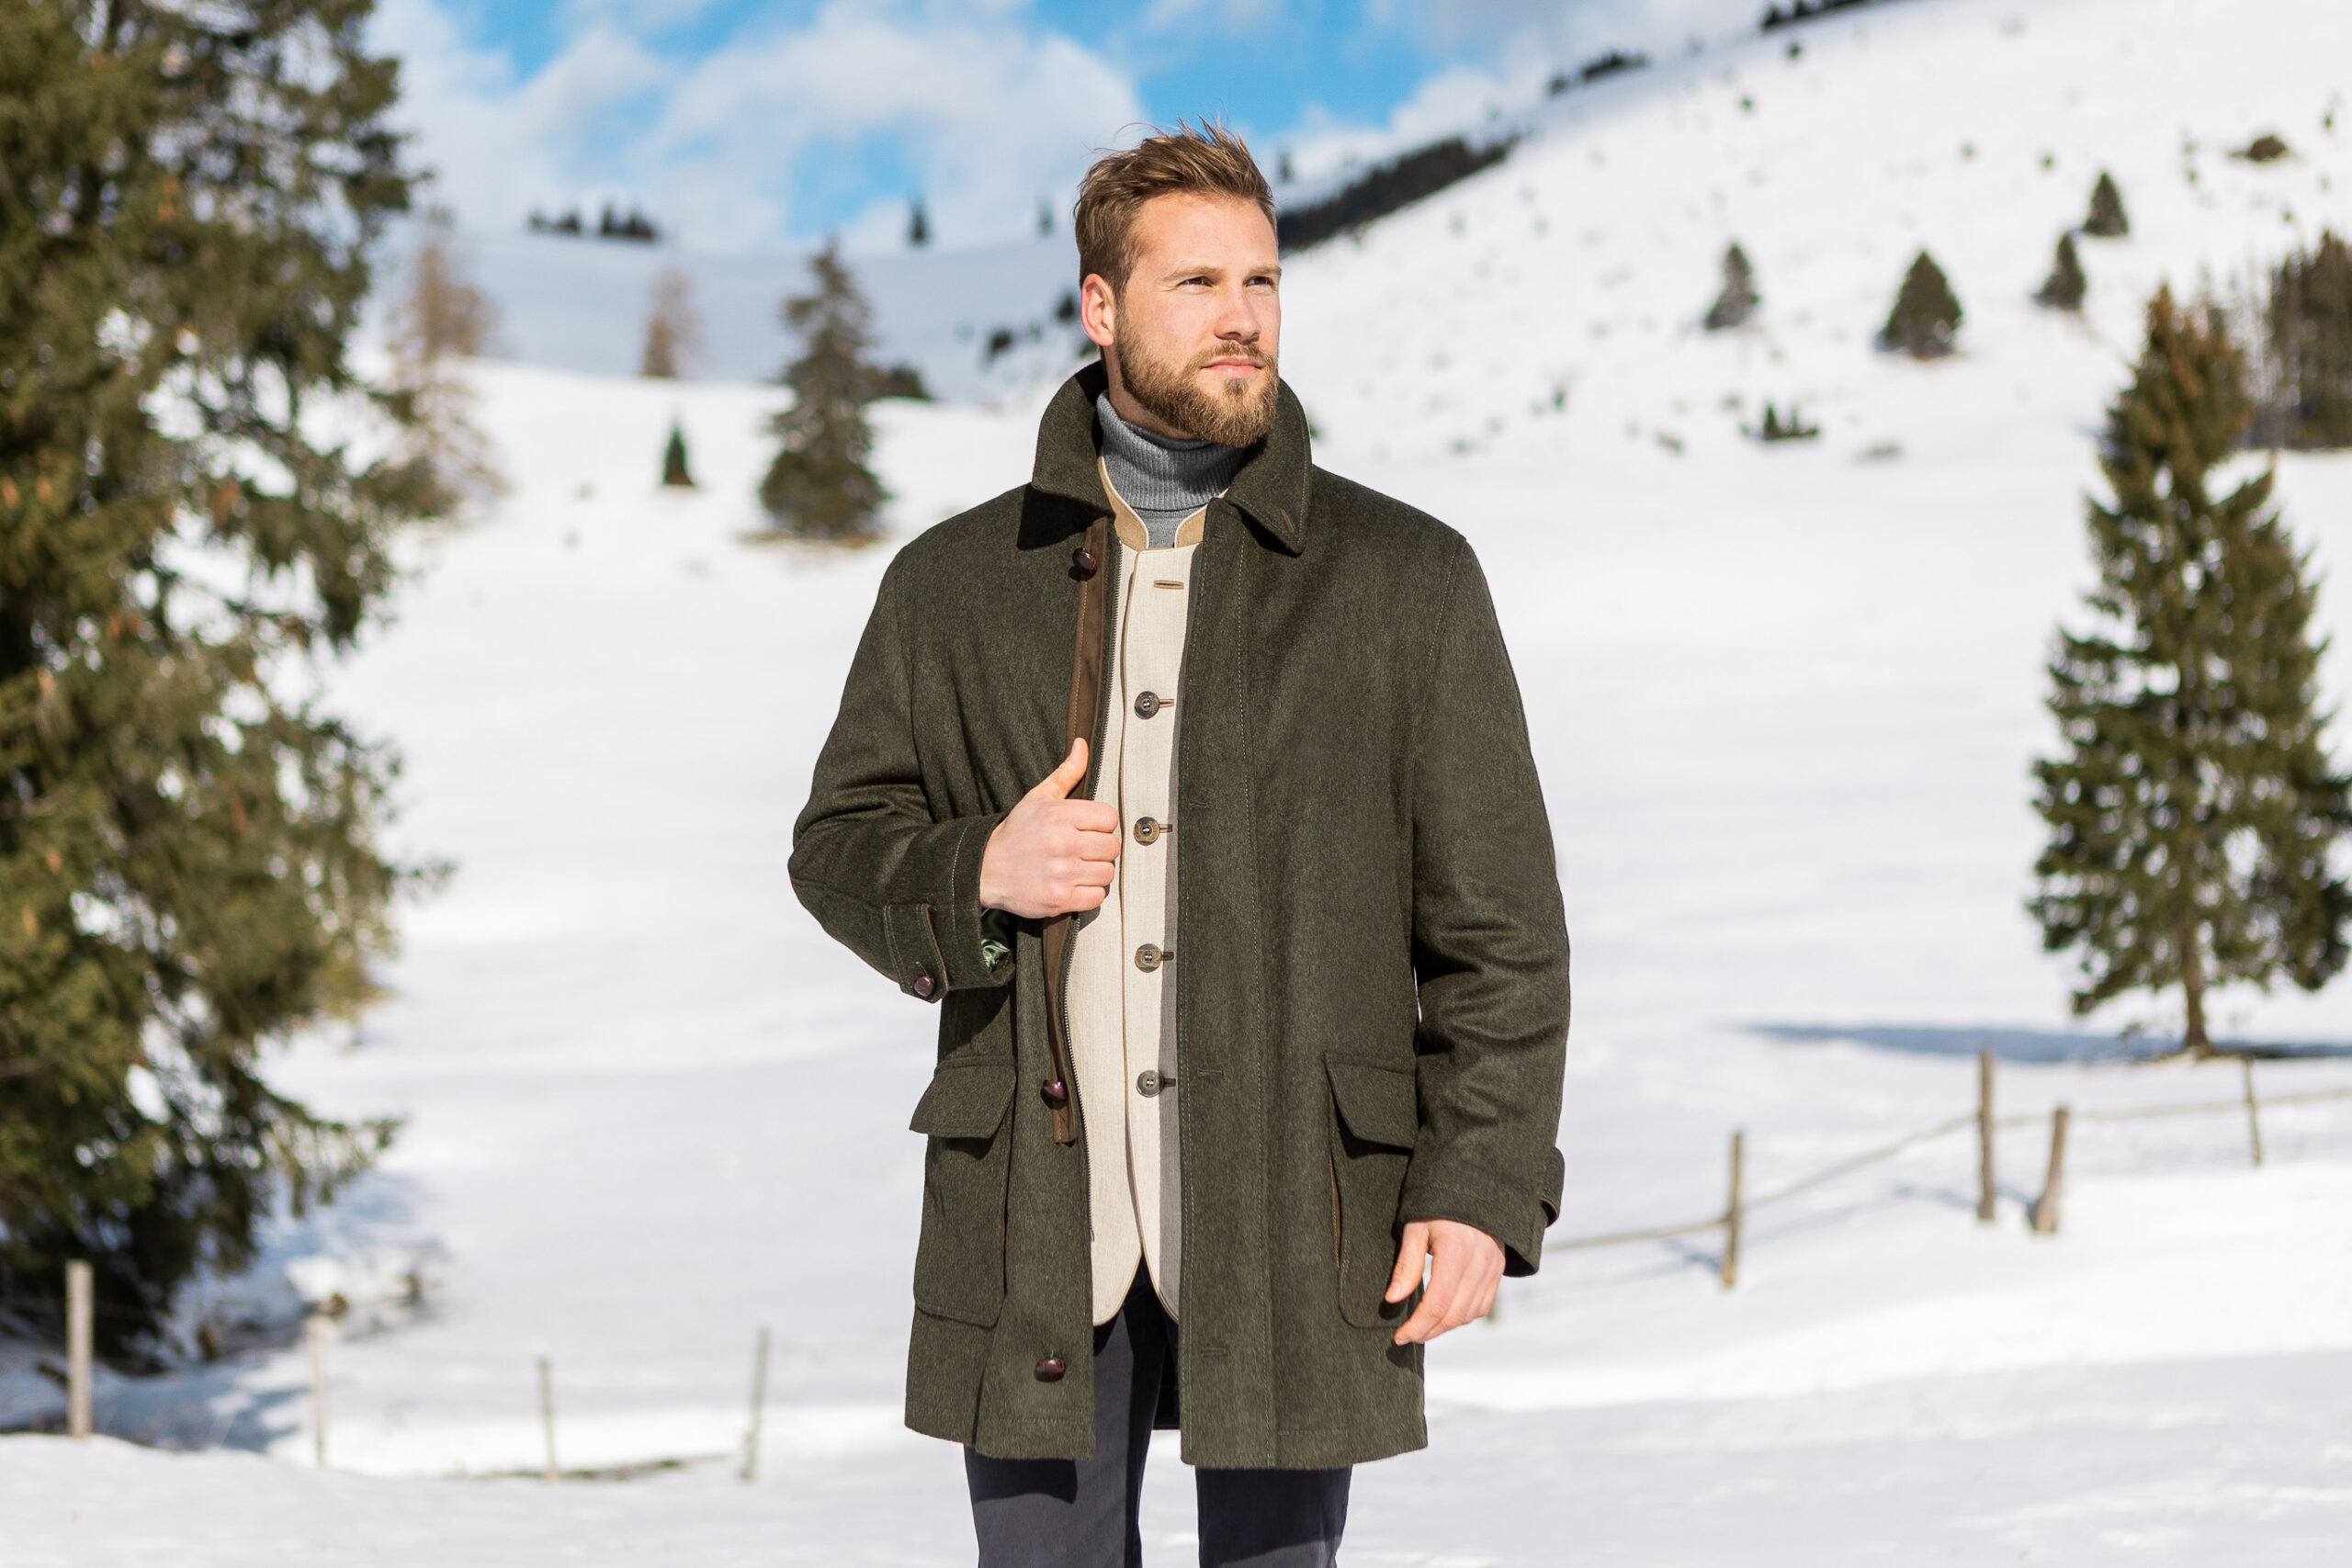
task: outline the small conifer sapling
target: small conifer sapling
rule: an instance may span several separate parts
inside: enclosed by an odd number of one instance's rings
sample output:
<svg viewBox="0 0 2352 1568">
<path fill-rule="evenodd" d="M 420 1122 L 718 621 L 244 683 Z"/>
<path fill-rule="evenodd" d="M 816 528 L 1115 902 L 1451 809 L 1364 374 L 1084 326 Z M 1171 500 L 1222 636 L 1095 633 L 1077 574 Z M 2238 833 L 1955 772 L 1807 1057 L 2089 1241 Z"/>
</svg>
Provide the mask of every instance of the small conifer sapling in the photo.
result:
<svg viewBox="0 0 2352 1568">
<path fill-rule="evenodd" d="M 662 484 L 665 488 L 692 489 L 695 486 L 690 470 L 687 448 L 681 425 L 673 421 L 665 448 L 662 463 Z"/>
<path fill-rule="evenodd" d="M 2095 185 L 2086 217 L 2081 227 L 2082 233 L 2094 238 L 2120 238 L 2128 234 L 2130 225 L 2118 186 L 2109 172 L 2102 170 Z"/>
<path fill-rule="evenodd" d="M 2078 1015 L 2132 991 L 2180 993 L 2185 1053 L 2212 1055 L 2206 998 L 2216 986 L 2287 979 L 2315 990 L 2344 966 L 2352 891 L 2329 863 L 2352 818 L 2352 784 L 2326 752 L 2309 563 L 2271 503 L 2273 475 L 2263 472 L 2215 496 L 2213 468 L 2239 451 L 2250 412 L 2242 360 L 2216 311 L 2180 309 L 2161 290 L 2148 310 L 2146 343 L 2132 381 L 2109 412 L 2100 466 L 2113 500 L 2090 502 L 2087 521 L 2099 582 L 2086 597 L 2091 629 L 2059 632 L 2048 670 L 2062 754 L 2034 763 L 2038 811 L 2050 829 L 2030 908 L 2048 950 L 2079 954 Z"/>
<path fill-rule="evenodd" d="M 1950 353 L 1962 316 L 1962 307 L 1941 269 L 1924 249 L 1909 267 L 1880 338 L 1881 347 L 1923 360 Z"/>
<path fill-rule="evenodd" d="M 1711 332 L 1735 328 L 1747 323 L 1760 302 L 1751 265 L 1740 245 L 1734 242 L 1727 248 L 1721 262 L 1721 283 L 1718 294 L 1704 319 L 1705 329 Z"/>
<path fill-rule="evenodd" d="M 885 373 L 868 363 L 870 310 L 833 243 L 809 260 L 814 292 L 786 300 L 783 313 L 787 325 L 801 334 L 804 352 L 786 367 L 783 379 L 795 398 L 770 423 L 782 444 L 760 487 L 760 500 L 777 527 L 800 538 L 858 541 L 874 536 L 876 515 L 888 496 L 868 466 L 873 438 L 865 406 L 876 396 Z"/>
<path fill-rule="evenodd" d="M 2080 311 L 2086 291 L 2086 280 L 2072 234 L 2064 232 L 2058 241 L 2052 272 L 2035 297 L 2036 302 L 2047 308 L 2070 311 Z"/>
</svg>

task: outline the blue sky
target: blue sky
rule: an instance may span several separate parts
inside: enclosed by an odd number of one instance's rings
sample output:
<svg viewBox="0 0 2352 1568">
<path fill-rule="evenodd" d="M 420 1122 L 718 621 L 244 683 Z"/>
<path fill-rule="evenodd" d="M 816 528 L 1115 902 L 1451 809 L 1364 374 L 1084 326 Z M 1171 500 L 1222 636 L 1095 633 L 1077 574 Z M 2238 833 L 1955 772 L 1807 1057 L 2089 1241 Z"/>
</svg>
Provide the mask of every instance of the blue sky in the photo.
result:
<svg viewBox="0 0 2352 1568">
<path fill-rule="evenodd" d="M 690 247 L 724 252 L 794 247 L 833 233 L 867 251 L 901 243 L 908 198 L 924 196 L 941 245 L 984 244 L 1034 231 L 1039 203 L 1063 209 L 1090 153 L 1142 123 L 1217 113 L 1249 135 L 1265 158 L 1287 150 L 1303 175 L 1477 120 L 1489 105 L 1526 101 L 1552 70 L 1615 46 L 1662 50 L 1753 28 L 1760 0 L 379 0 L 377 45 L 401 55 L 418 159 L 439 173 L 437 196 L 472 227 L 519 225 L 529 209 L 639 202 Z"/>
</svg>

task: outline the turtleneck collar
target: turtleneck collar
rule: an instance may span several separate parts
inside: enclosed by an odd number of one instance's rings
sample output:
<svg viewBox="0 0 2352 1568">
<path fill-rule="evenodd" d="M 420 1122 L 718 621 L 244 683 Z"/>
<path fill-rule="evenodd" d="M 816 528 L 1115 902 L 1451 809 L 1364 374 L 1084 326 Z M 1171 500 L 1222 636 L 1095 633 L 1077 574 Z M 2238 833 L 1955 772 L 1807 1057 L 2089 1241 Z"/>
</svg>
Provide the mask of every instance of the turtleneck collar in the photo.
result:
<svg viewBox="0 0 2352 1568">
<path fill-rule="evenodd" d="M 1251 450 L 1203 440 L 1173 440 L 1127 423 L 1114 411 L 1106 389 L 1094 399 L 1104 463 L 1112 484 L 1145 526 L 1152 548 L 1173 546 L 1180 524 L 1228 487 Z"/>
</svg>

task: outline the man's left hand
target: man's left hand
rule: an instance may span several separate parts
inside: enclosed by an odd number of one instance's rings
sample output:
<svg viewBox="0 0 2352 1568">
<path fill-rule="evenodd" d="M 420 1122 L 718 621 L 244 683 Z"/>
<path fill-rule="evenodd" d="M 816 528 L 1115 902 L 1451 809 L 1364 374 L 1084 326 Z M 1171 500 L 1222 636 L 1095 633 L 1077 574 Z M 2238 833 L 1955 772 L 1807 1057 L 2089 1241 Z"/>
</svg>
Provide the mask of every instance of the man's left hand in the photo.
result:
<svg viewBox="0 0 2352 1568">
<path fill-rule="evenodd" d="M 1390 1303 L 1402 1302 L 1422 1282 L 1425 1258 L 1428 1265 L 1428 1287 L 1417 1310 L 1394 1336 L 1395 1344 L 1424 1343 L 1490 1313 L 1506 1261 L 1501 1245 L 1485 1233 L 1466 1224 L 1440 1219 L 1408 1223 L 1403 1232 L 1397 1261 L 1385 1299 Z"/>
</svg>

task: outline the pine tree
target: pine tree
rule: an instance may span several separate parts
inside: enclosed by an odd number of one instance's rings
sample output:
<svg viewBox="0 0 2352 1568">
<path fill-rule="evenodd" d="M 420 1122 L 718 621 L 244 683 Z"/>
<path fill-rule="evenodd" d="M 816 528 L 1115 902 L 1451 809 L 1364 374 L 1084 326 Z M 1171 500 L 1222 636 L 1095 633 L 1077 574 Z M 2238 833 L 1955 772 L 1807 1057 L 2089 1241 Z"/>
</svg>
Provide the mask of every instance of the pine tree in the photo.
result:
<svg viewBox="0 0 2352 1568">
<path fill-rule="evenodd" d="M 924 203 L 919 196 L 911 203 L 907 243 L 910 248 L 923 248 L 929 244 L 931 237 L 930 226 Z"/>
<path fill-rule="evenodd" d="M 2110 174 L 2102 170 L 2098 178 L 2090 200 L 2088 212 L 2081 228 L 2082 233 L 2094 238 L 2116 238 L 2129 234 L 2129 222 L 2119 189 Z"/>
<path fill-rule="evenodd" d="M 358 457 L 341 434 L 414 415 L 413 394 L 370 394 L 345 357 L 369 283 L 368 254 L 410 194 L 394 130 L 395 63 L 367 52 L 365 0 L 290 0 L 262 6 L 51 0 L 0 6 L 0 1298 L 54 1301 L 63 1259 L 89 1258 L 98 1277 L 100 1345 L 111 1354 L 153 1353 L 155 1322 L 193 1271 L 245 1264 L 267 1214 L 323 1198 L 384 1145 L 390 1125 L 323 1119 L 270 1085 L 260 1070 L 264 1046 L 365 1002 L 369 962 L 390 945 L 387 904 L 408 876 L 375 846 L 395 760 L 300 691 L 316 660 L 351 647 L 394 581 L 393 533 L 432 502 L 437 486 L 417 461 Z"/>
<path fill-rule="evenodd" d="M 690 471 L 687 449 L 681 426 L 674 421 L 665 448 L 662 464 L 662 485 L 666 488 L 693 489 L 695 485 Z"/>
<path fill-rule="evenodd" d="M 1963 311 L 1942 271 L 1925 250 L 1921 251 L 1908 270 L 1880 338 L 1881 347 L 1924 359 L 1949 354 Z"/>
<path fill-rule="evenodd" d="M 2049 671 L 2064 756 L 2033 765 L 2050 841 L 2035 865 L 2041 891 L 2030 902 L 2050 952 L 2079 949 L 2083 981 L 2073 1000 L 2081 1014 L 2129 991 L 2180 989 L 2185 1011 L 2184 1051 L 2211 1055 L 2205 1000 L 2211 987 L 2286 977 L 2314 990 L 2343 967 L 2352 891 L 2329 868 L 2331 852 L 2352 820 L 2352 779 L 2335 771 L 2324 743 L 2310 566 L 2271 503 L 2273 475 L 2257 475 L 2215 499 L 2211 469 L 2238 451 L 2250 412 L 2241 357 L 2215 311 L 2180 310 L 2162 290 L 2148 310 L 2147 342 L 2132 383 L 2110 410 L 2100 465 L 2114 501 L 2090 502 L 2087 520 L 2100 582 L 2086 598 L 2098 625 L 2086 635 L 2060 632 Z"/>
<path fill-rule="evenodd" d="M 2271 444 L 2303 449 L 2352 447 L 2352 249 L 2332 231 L 2324 231 L 2315 251 L 2294 254 L 2274 270 L 2260 327 L 2264 347 L 2269 405 L 2262 411 L 2261 435 Z"/>
<path fill-rule="evenodd" d="M 702 323 L 693 302 L 691 276 L 679 266 L 662 267 L 652 281 L 645 336 L 640 361 L 641 377 L 673 379 L 681 378 L 702 345 Z"/>
<path fill-rule="evenodd" d="M 770 427 L 783 443 L 760 487 L 760 500 L 777 526 L 806 539 L 858 540 L 873 536 L 876 512 L 889 497 L 867 466 L 873 441 L 865 406 L 876 394 L 884 374 L 868 363 L 870 310 L 831 243 L 809 261 L 816 292 L 786 300 L 783 312 L 786 322 L 803 336 L 803 354 L 787 367 L 782 380 L 795 393 L 792 406 L 775 416 Z"/>
<path fill-rule="evenodd" d="M 2057 244 L 2052 273 L 2035 297 L 2036 302 L 2047 308 L 2074 311 L 2081 310 L 2086 291 L 2086 279 L 2071 233 L 2062 233 Z"/>
<path fill-rule="evenodd" d="M 1711 332 L 1738 327 L 1749 320 L 1760 300 L 1750 263 L 1736 242 L 1727 247 L 1721 264 L 1722 279 L 1719 294 L 1704 318 L 1704 328 Z"/>
</svg>

